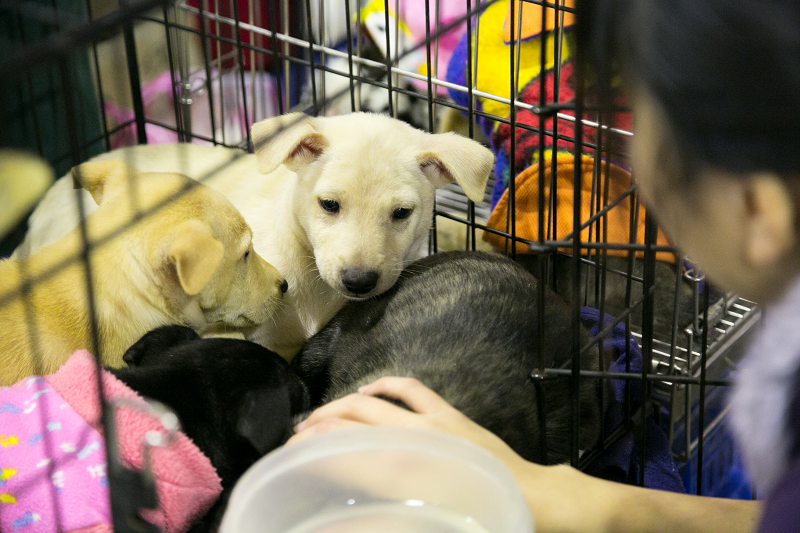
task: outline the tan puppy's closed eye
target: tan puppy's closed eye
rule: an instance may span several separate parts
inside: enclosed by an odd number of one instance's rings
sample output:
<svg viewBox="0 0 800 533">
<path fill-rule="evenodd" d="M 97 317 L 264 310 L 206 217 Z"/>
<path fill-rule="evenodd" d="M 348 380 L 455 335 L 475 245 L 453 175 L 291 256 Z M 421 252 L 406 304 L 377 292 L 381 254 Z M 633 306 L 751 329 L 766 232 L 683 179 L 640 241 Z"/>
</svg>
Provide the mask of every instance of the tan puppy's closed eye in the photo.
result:
<svg viewBox="0 0 800 533">
<path fill-rule="evenodd" d="M 88 197 L 89 193 L 99 205 L 85 220 L 100 345 L 94 347 L 88 330 L 89 316 L 84 265 L 79 259 L 86 243 L 78 228 L 26 258 L 26 275 L 38 280 L 22 301 L 20 261 L 0 259 L 0 299 L 10 296 L 10 303 L 0 307 L 0 321 L 5 329 L 0 338 L 0 386 L 11 384 L 29 375 L 53 373 L 76 349 L 89 349 L 99 354 L 104 365 L 120 367 L 125 350 L 151 329 L 170 324 L 184 324 L 201 330 L 210 327 L 231 331 L 268 321 L 279 310 L 286 282 L 277 270 L 253 251 L 246 262 L 241 261 L 243 250 L 251 250 L 252 232 L 242 216 L 224 196 L 178 173 L 142 173 L 120 161 L 85 162 L 59 181 L 71 187 L 73 181 L 87 190 L 86 206 L 96 205 Z M 35 324 L 31 324 L 25 305 L 33 306 Z M 30 327 L 36 327 L 36 345 L 31 343 Z"/>
<path fill-rule="evenodd" d="M 168 256 L 170 261 L 175 267 L 178 279 L 185 293 L 192 296 L 198 294 L 208 283 L 221 263 L 224 252 L 224 245 L 214 237 L 209 226 L 197 220 L 187 220 L 177 227 L 175 240 L 170 248 Z"/>
</svg>

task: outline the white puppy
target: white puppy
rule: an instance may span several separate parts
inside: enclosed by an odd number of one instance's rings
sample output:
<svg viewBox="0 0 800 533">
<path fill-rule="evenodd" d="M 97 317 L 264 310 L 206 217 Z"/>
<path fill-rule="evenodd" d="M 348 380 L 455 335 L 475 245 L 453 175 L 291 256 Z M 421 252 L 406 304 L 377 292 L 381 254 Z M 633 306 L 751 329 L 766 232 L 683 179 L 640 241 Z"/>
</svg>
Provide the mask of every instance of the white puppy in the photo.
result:
<svg viewBox="0 0 800 533">
<path fill-rule="evenodd" d="M 493 153 L 478 143 L 454 134 L 427 134 L 386 116 L 362 113 L 318 119 L 295 113 L 262 121 L 252 127 L 255 156 L 231 149 L 187 144 L 139 146 L 107 153 L 96 159 L 122 158 L 139 171 L 179 172 L 202 180 L 224 194 L 240 210 L 253 231 L 254 248 L 285 277 L 290 285 L 276 319 L 255 329 L 246 336 L 290 359 L 309 337 L 325 324 L 347 299 L 364 299 L 384 292 L 393 285 L 404 266 L 423 255 L 432 218 L 435 189 L 456 180 L 472 200 L 480 201 L 493 163 Z M 29 232 L 15 256 L 25 255 L 50 242 L 78 223 L 70 182 L 63 179 L 50 190 L 31 218 Z"/>
</svg>

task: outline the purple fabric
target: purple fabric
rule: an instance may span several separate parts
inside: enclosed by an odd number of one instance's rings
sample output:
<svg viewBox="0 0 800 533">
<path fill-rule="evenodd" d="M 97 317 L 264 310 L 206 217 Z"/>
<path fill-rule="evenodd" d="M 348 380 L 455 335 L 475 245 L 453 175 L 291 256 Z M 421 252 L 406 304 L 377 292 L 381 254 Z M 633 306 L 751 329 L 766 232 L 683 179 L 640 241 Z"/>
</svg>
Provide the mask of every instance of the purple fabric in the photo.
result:
<svg viewBox="0 0 800 533">
<path fill-rule="evenodd" d="M 759 533 L 783 533 L 800 532 L 800 371 L 796 371 L 794 382 L 794 393 L 786 417 L 787 429 L 793 437 L 792 445 L 790 450 L 793 460 L 790 467 L 770 493 L 768 494 L 764 503 L 764 509 L 759 528 Z"/>
<path fill-rule="evenodd" d="M 800 532 L 800 458 L 796 458 L 789 470 L 771 492 L 765 500 L 763 513 L 758 531 L 760 533 L 785 533 Z"/>
<path fill-rule="evenodd" d="M 102 438 L 43 378 L 31 377 L 12 386 L 0 388 L 0 532 L 51 533 L 89 528 L 101 524 L 110 524 L 110 507 L 106 473 L 106 460 Z"/>
<path fill-rule="evenodd" d="M 792 458 L 800 458 L 800 368 L 795 373 L 793 387 L 792 399 L 788 407 L 788 411 L 786 415 L 786 423 L 788 427 L 788 432 L 792 437 L 789 452 Z"/>
<path fill-rule="evenodd" d="M 588 474 L 605 479 L 630 484 L 640 484 L 641 461 L 640 446 L 643 428 L 644 440 L 644 487 L 679 492 L 686 492 L 676 465 L 669 449 L 667 437 L 650 415 L 642 428 L 634 428 L 606 449 L 586 470 Z M 613 357 L 609 372 L 626 372 L 626 364 L 629 360 L 629 372 L 642 373 L 642 357 L 640 349 L 633 337 L 626 336 L 624 322 L 613 327 L 611 336 L 603 341 L 603 351 L 611 350 Z M 605 433 L 610 433 L 625 421 L 625 391 L 627 382 L 631 408 L 636 409 L 640 405 L 642 386 L 641 380 L 616 380 L 610 380 L 610 398 L 605 414 Z M 597 309 L 585 307 L 581 309 L 581 322 L 593 338 L 600 332 L 600 313 Z M 615 320 L 609 315 L 604 315 L 603 330 Z"/>
</svg>

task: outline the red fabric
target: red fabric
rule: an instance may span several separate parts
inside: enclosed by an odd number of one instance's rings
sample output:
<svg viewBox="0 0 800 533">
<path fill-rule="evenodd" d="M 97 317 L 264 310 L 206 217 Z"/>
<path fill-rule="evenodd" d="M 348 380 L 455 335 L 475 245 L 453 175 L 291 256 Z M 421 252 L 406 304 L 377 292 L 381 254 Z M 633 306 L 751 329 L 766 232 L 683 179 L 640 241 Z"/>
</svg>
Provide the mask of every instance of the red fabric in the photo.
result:
<svg viewBox="0 0 800 533">
<path fill-rule="evenodd" d="M 207 18 L 207 36 L 210 53 L 209 57 L 213 62 L 218 58 L 217 43 L 221 54 L 224 59 L 221 63 L 223 69 L 231 69 L 237 61 L 235 26 L 225 22 L 219 23 Z M 278 0 L 267 0 L 253 3 L 261 12 L 254 11 L 253 25 L 271 31 L 276 27 L 281 34 L 283 30 L 282 2 Z M 203 3 L 204 19 L 209 14 L 215 14 L 221 17 L 235 19 L 231 1 L 225 0 L 209 0 Z M 239 34 L 243 45 L 254 45 L 272 52 L 273 48 L 273 38 L 254 34 L 255 42 L 251 42 L 251 31 L 240 28 Z M 236 0 L 236 5 L 239 23 L 251 23 L 250 17 L 250 9 L 248 0 Z M 272 68 L 272 55 L 267 53 L 255 52 L 255 65 L 258 70 L 268 70 Z M 251 63 L 250 50 L 243 48 L 242 53 L 243 64 L 245 70 L 250 69 Z M 198 8 L 198 0 L 187 0 L 187 5 Z M 215 39 L 211 36 L 218 36 L 235 42 L 233 43 Z M 195 16 L 195 26 L 200 28 L 200 16 Z M 271 20 L 273 5 L 278 21 Z M 282 54 L 283 44 L 278 41 L 278 49 Z M 291 20 L 293 10 L 290 1 L 289 16 Z"/>
<path fill-rule="evenodd" d="M 516 118 L 518 124 L 534 127 L 537 131 L 516 127 L 516 149 L 515 154 L 516 174 L 520 173 L 534 162 L 538 154 L 540 121 L 539 116 L 526 109 L 518 109 Z M 545 73 L 545 105 L 550 105 L 554 102 L 569 102 L 575 99 L 575 91 L 573 85 L 573 63 L 566 63 L 561 66 L 557 100 L 554 91 L 554 71 L 550 70 Z M 493 134 L 493 146 L 500 146 L 510 162 L 511 129 L 509 124 L 500 124 Z M 540 100 L 540 80 L 538 76 L 529 82 L 520 93 L 518 99 L 538 107 Z M 575 122 L 559 118 L 556 123 L 557 134 L 571 139 L 575 134 Z M 632 132 L 632 113 L 615 113 L 613 127 Z M 544 145 L 546 149 L 552 148 L 554 143 L 553 132 L 554 117 L 550 116 L 544 120 Z M 583 126 L 583 142 L 593 144 L 597 142 L 597 129 L 589 126 Z M 571 153 L 574 149 L 574 143 L 564 139 L 557 139 L 556 146 L 557 151 L 567 151 Z M 613 135 L 610 139 L 616 143 L 610 147 L 610 152 L 618 152 L 626 150 L 619 135 Z M 620 106 L 628 105 L 623 95 L 617 94 L 614 104 Z M 593 149 L 584 146 L 583 155 L 593 155 Z M 574 116 L 573 110 L 562 110 L 561 114 Z M 604 136 L 604 144 L 608 142 L 608 136 Z"/>
</svg>

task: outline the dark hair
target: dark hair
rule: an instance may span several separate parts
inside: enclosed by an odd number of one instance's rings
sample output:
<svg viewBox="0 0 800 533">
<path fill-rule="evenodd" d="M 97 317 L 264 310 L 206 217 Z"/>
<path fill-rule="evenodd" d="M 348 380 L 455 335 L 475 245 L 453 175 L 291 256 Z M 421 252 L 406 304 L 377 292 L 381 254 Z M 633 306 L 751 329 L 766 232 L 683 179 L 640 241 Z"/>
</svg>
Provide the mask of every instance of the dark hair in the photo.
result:
<svg viewBox="0 0 800 533">
<path fill-rule="evenodd" d="M 578 2 L 578 44 L 581 56 L 595 72 L 600 85 L 611 79 L 610 69 L 618 61 L 629 82 L 642 87 L 655 96 L 667 114 L 681 156 L 692 165 L 708 164 L 734 172 L 769 170 L 784 174 L 800 173 L 800 0 L 583 0 Z"/>
</svg>

